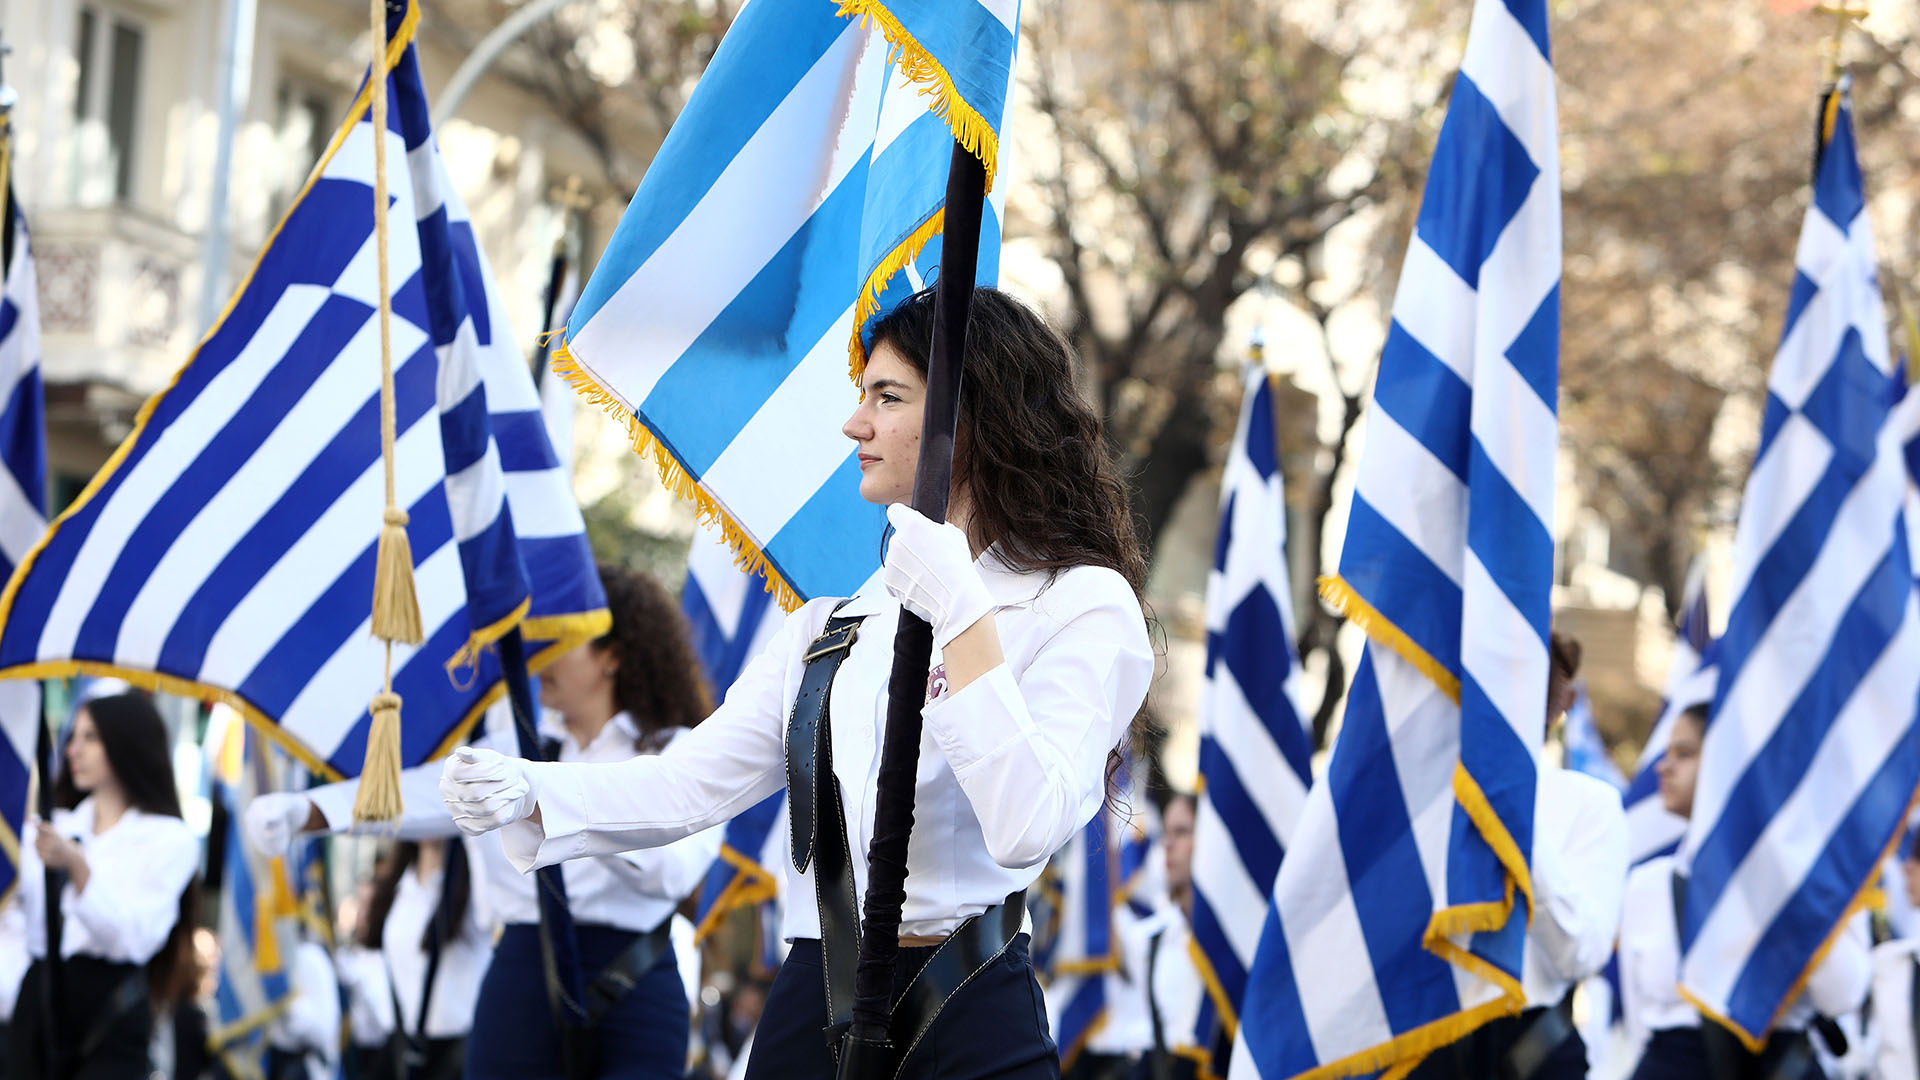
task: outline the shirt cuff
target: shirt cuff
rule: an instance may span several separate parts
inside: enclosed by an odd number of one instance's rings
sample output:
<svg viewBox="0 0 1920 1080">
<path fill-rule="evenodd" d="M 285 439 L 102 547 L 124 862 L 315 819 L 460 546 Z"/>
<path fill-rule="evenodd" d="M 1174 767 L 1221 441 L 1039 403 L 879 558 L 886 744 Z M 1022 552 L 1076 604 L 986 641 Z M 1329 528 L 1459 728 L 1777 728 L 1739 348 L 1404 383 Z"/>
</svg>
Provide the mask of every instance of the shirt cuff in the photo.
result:
<svg viewBox="0 0 1920 1080">
<path fill-rule="evenodd" d="M 1026 740 L 1030 723 L 1024 699 L 1008 666 L 1002 662 L 958 691 L 923 708 L 923 726 L 932 733 L 955 773 L 960 773 Z"/>
<path fill-rule="evenodd" d="M 352 809 L 357 793 L 358 781 L 350 781 L 324 785 L 308 789 L 304 793 L 325 819 L 329 831 L 343 831 L 353 824 Z"/>
<path fill-rule="evenodd" d="M 500 829 L 503 848 L 511 864 L 522 873 L 544 866 L 554 865 L 584 854 L 588 823 L 586 794 L 574 776 L 579 771 L 554 762 L 529 762 L 523 766 L 535 795 L 542 821 L 521 820 Z"/>
</svg>

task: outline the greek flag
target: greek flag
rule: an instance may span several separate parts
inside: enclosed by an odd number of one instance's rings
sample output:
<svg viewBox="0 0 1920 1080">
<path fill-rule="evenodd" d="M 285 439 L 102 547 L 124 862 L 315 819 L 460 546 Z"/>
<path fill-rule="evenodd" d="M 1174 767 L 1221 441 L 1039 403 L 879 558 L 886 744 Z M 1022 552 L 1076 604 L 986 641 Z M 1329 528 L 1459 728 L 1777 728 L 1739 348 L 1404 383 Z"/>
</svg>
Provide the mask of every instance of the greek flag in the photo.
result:
<svg viewBox="0 0 1920 1080">
<path fill-rule="evenodd" d="M 47 505 L 44 400 L 40 368 L 41 348 L 35 272 L 26 227 L 8 184 L 4 190 L 4 223 L 0 225 L 0 265 L 4 265 L 4 280 L 0 282 L 0 581 L 8 577 L 45 530 Z M 0 855 L 0 897 L 11 893 L 16 882 L 20 835 L 27 809 L 30 779 L 43 709 L 39 684 L 31 679 L 0 681 Z"/>
<path fill-rule="evenodd" d="M 1223 471 L 1221 520 L 1206 599 L 1207 674 L 1200 712 L 1199 779 L 1193 858 L 1192 952 L 1211 1001 L 1193 1038 L 1199 1046 L 1213 1047 L 1218 1026 L 1231 1038 L 1279 867 L 1311 785 L 1312 742 L 1297 701 L 1298 666 L 1286 551 L 1286 507 L 1277 451 L 1272 380 L 1261 364 L 1247 368 L 1240 417 Z"/>
<path fill-rule="evenodd" d="M 1121 950 L 1113 912 L 1126 899 L 1126 886 L 1145 857 L 1146 847 L 1130 828 L 1129 822 L 1114 810 L 1103 808 L 1051 861 L 1048 872 L 1057 888 L 1059 925 L 1050 946 L 1044 970 L 1049 977 L 1044 997 L 1063 1071 L 1070 1068 L 1105 1024 L 1108 1003 L 1106 977 L 1121 968 Z"/>
<path fill-rule="evenodd" d="M 731 549 L 715 531 L 703 530 L 694 539 L 681 599 L 695 647 L 712 690 L 723 696 L 749 660 L 758 654 L 781 624 L 783 615 L 760 576 L 737 569 Z M 739 907 L 775 901 L 779 895 L 781 846 L 787 831 L 784 790 L 727 822 L 721 852 L 702 885 L 696 910 L 696 938 L 703 940 L 729 912 Z"/>
<path fill-rule="evenodd" d="M 1405 261 L 1375 388 L 1339 572 L 1323 591 L 1369 633 L 1327 773 L 1310 793 L 1277 880 L 1274 901 L 1251 968 L 1233 1058 L 1233 1076 L 1277 1078 L 1366 1074 L 1417 1058 L 1524 1004 L 1519 972 L 1531 900 L 1529 859 L 1548 666 L 1561 241 L 1555 94 L 1544 0 L 1479 0 Z"/>
<path fill-rule="evenodd" d="M 226 826 L 221 842 L 221 876 L 216 931 L 220 947 L 220 967 L 210 1018 L 209 1045 L 237 1080 L 264 1078 L 267 1025 L 291 1004 L 293 990 L 284 961 L 295 943 L 291 921 L 282 917 L 299 914 L 288 891 L 283 859 L 258 856 L 243 840 L 240 819 L 242 809 L 258 794 L 278 789 L 270 755 L 264 753 L 259 738 L 234 710 L 216 707 L 210 718 L 206 741 L 212 798 L 224 811 Z"/>
<path fill-rule="evenodd" d="M 825 3 L 750 4 L 741 12 L 663 144 L 574 309 L 554 370 L 627 424 L 636 449 L 652 453 L 667 485 L 688 498 L 771 583 L 784 607 L 814 596 L 852 594 L 876 567 L 884 515 L 858 497 L 858 461 L 839 425 L 856 400 L 846 381 L 850 351 L 856 372 L 865 360 L 859 334 L 870 318 L 920 287 L 938 262 L 948 164 L 956 136 L 985 161 L 991 185 L 1015 46 L 1017 0 L 846 0 L 838 13 Z M 985 214 L 978 280 L 998 280 L 999 194 Z"/>
<path fill-rule="evenodd" d="M 1700 676 L 1712 640 L 1702 567 L 1698 563 L 1689 573 L 1683 596 L 1683 610 L 1674 645 L 1662 710 L 1642 751 L 1634 776 L 1623 796 L 1629 831 L 1629 852 L 1632 865 L 1675 852 L 1687 828 L 1687 820 L 1666 810 L 1658 797 L 1657 765 L 1665 753 L 1675 719 L 1686 709 L 1712 700 L 1713 678 L 1704 682 Z"/>
<path fill-rule="evenodd" d="M 1584 684 L 1578 686 L 1575 699 L 1565 718 L 1562 733 L 1565 768 L 1601 779 L 1624 792 L 1628 785 L 1627 779 L 1608 749 L 1598 728 L 1590 696 Z"/>
<path fill-rule="evenodd" d="M 1829 941 L 1859 903 L 1899 836 L 1920 780 L 1920 621 L 1904 508 L 1910 494 L 1905 455 L 1913 450 L 1920 395 L 1908 395 L 1895 407 L 1896 386 L 1845 82 L 1827 97 L 1827 133 L 1799 246 L 1786 321 L 1769 379 L 1760 444 L 1745 492 L 1735 539 L 1733 605 L 1715 651 L 1719 677 L 1690 822 L 1678 856 L 1691 871 L 1681 923 L 1682 991 L 1700 1010 L 1757 1049 Z"/>
<path fill-rule="evenodd" d="M 370 721 L 365 705 L 381 685 L 383 644 L 369 635 L 376 539 L 383 508 L 373 195 L 373 132 L 366 88 L 229 307 L 169 386 L 142 407 L 132 433 L 34 549 L 0 595 L 0 676 L 41 677 L 93 672 L 232 705 L 316 774 L 332 780 L 359 771 Z M 412 36 L 419 12 L 410 4 L 392 27 L 389 128 L 392 317 L 397 413 L 396 486 L 408 526 L 426 642 L 394 651 L 393 688 L 404 697 L 403 763 L 416 764 L 455 745 L 502 689 L 497 656 L 485 646 L 520 624 L 536 664 L 606 629 L 605 603 L 567 476 L 548 443 L 526 359 L 515 345 L 473 230 L 431 136 Z"/>
</svg>

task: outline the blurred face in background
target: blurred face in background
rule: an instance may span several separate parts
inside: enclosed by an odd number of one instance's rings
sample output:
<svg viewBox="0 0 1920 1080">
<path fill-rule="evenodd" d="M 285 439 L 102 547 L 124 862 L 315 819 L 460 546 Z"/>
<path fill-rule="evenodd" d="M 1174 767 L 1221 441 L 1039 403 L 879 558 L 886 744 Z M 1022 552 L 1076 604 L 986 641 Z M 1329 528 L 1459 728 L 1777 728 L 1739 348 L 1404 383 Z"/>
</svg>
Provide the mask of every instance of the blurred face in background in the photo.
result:
<svg viewBox="0 0 1920 1080">
<path fill-rule="evenodd" d="M 1903 878 L 1909 902 L 1920 908 L 1920 853 L 1910 850 L 1902 862 Z"/>
<path fill-rule="evenodd" d="M 65 751 L 66 760 L 75 788 L 82 793 L 91 793 L 106 787 L 118 786 L 107 757 L 106 751 L 93 718 L 87 708 L 83 707 L 78 711 Z"/>
<path fill-rule="evenodd" d="M 1195 819 L 1194 802 L 1191 797 L 1181 797 L 1170 801 L 1163 816 L 1162 842 L 1166 857 L 1169 893 L 1174 900 L 1184 906 L 1191 889 L 1191 867 Z"/>
<path fill-rule="evenodd" d="M 591 642 L 579 646 L 557 657 L 539 676 L 541 703 L 569 718 L 591 717 L 602 720 L 613 714 L 614 677 L 619 667 L 611 649 Z"/>
<path fill-rule="evenodd" d="M 1662 803 L 1668 811 L 1682 817 L 1691 817 L 1702 740 L 1704 733 L 1704 706 L 1685 711 L 1676 718 L 1667 751 L 1656 767 Z"/>
</svg>

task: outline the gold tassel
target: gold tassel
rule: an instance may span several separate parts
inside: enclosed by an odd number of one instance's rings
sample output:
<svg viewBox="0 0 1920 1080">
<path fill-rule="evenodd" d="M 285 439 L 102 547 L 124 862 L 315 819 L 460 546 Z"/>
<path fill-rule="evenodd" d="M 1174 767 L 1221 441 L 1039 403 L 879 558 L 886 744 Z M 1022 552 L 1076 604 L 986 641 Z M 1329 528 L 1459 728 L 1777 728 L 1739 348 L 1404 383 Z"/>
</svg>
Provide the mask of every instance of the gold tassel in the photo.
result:
<svg viewBox="0 0 1920 1080">
<path fill-rule="evenodd" d="M 406 529 L 409 519 L 404 510 L 391 506 L 384 512 L 384 521 L 378 540 L 372 614 L 372 634 L 386 641 L 418 646 L 425 638 L 416 593 L 410 544 Z"/>
<path fill-rule="evenodd" d="M 403 809 L 400 781 L 400 696 L 389 690 L 375 695 L 370 706 L 372 718 L 367 744 L 367 751 L 353 809 L 355 823 L 390 822 L 399 818 Z"/>
<path fill-rule="evenodd" d="M 258 892 L 255 897 L 254 930 L 254 963 L 257 971 L 264 974 L 282 971 L 282 962 L 280 952 L 272 898 L 267 892 Z"/>
<path fill-rule="evenodd" d="M 271 900 L 270 910 L 277 917 L 297 915 L 299 909 L 290 887 L 283 857 L 275 856 L 269 859 L 267 894 Z"/>
</svg>

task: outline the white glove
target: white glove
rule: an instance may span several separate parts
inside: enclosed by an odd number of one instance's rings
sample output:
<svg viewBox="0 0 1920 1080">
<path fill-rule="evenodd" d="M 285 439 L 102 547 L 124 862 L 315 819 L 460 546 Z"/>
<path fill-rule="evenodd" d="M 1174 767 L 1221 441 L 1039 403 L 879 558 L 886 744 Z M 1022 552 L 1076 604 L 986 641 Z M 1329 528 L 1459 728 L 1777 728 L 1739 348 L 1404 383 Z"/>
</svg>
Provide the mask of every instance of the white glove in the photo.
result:
<svg viewBox="0 0 1920 1080">
<path fill-rule="evenodd" d="M 968 537 L 957 525 L 935 523 L 907 504 L 898 503 L 888 506 L 888 518 L 895 531 L 889 543 L 881 576 L 887 591 L 909 611 L 931 624 L 935 646 L 944 649 L 952 640 L 992 611 L 995 604 L 975 566 Z"/>
<path fill-rule="evenodd" d="M 468 835 L 478 836 L 525 818 L 535 810 L 536 799 L 522 759 L 503 755 L 495 751 L 470 747 L 459 747 L 446 759 L 440 783 L 440 790 L 456 825 Z"/>
<path fill-rule="evenodd" d="M 243 831 L 248 845 L 262 857 L 278 857 L 287 855 L 294 840 L 305 830 L 314 805 L 307 796 L 296 793 L 265 793 L 256 796 L 248 803 L 243 814 Z"/>
</svg>

